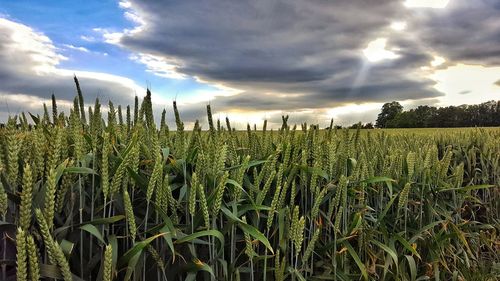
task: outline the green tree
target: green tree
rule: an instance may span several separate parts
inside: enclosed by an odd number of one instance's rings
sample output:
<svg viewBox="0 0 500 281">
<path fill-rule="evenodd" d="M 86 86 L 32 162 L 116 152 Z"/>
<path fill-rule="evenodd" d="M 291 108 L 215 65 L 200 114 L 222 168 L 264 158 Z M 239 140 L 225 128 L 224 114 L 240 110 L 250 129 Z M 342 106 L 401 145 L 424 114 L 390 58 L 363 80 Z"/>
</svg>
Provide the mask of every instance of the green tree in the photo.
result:
<svg viewBox="0 0 500 281">
<path fill-rule="evenodd" d="M 414 110 L 409 110 L 411 111 L 404 111 L 399 113 L 392 119 L 387 121 L 386 126 L 388 128 L 411 128 L 418 127 L 416 124 L 416 115 Z"/>
<path fill-rule="evenodd" d="M 416 127 L 421 127 L 419 128 L 426 127 L 431 127 L 432 123 L 435 118 L 437 114 L 436 111 L 438 110 L 434 107 L 433 107 L 426 105 L 422 105 L 418 107 L 414 110 L 415 114 L 416 121 Z"/>
<path fill-rule="evenodd" d="M 394 119 L 397 115 L 403 111 L 403 106 L 398 102 L 394 101 L 389 103 L 385 103 L 382 108 L 382 110 L 378 117 L 376 121 L 376 126 L 380 128 L 386 128 L 387 126 L 388 121 Z"/>
</svg>

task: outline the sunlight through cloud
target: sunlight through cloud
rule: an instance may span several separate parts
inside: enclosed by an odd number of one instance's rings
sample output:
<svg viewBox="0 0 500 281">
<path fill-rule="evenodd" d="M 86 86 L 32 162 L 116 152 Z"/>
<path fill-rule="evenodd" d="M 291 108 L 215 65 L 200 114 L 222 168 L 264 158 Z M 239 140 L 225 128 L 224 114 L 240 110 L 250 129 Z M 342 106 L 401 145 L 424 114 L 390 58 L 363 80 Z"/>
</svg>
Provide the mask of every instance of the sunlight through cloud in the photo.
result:
<svg viewBox="0 0 500 281">
<path fill-rule="evenodd" d="M 402 31 L 406 29 L 407 25 L 407 23 L 406 22 L 399 21 L 391 23 L 390 27 L 394 30 L 397 31 Z"/>
<path fill-rule="evenodd" d="M 395 59 L 399 57 L 399 55 L 392 51 L 386 49 L 387 42 L 387 38 L 379 38 L 375 40 L 370 42 L 367 47 L 363 51 L 363 53 L 368 60 L 368 61 L 373 62 L 379 62 L 383 60 L 391 59 Z"/>
<path fill-rule="evenodd" d="M 436 67 L 441 65 L 446 62 L 446 59 L 442 57 L 438 56 L 435 56 L 433 61 L 431 61 L 431 66 Z"/>
</svg>

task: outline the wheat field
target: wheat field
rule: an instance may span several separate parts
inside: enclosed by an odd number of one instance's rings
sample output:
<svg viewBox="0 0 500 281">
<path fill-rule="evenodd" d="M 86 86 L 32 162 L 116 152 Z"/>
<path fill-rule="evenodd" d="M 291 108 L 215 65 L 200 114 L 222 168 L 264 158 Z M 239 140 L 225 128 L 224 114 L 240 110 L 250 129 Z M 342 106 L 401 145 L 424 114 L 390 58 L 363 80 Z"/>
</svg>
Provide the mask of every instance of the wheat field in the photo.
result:
<svg viewBox="0 0 500 281">
<path fill-rule="evenodd" d="M 46 105 L 43 116 L 26 115 L 12 116 L 0 131 L 0 188 L 1 280 L 10 280 L 277 280 L 498 280 L 500 273 L 500 191 L 500 129 L 369 130 L 321 129 L 314 125 L 291 125 L 285 116 L 279 130 L 266 129 L 267 123 L 241 131 L 234 130 L 229 120 L 213 120 L 211 108 L 207 106 L 208 128 L 202 130 L 197 122 L 192 130 L 186 130 L 174 101 L 176 131 L 168 128 L 164 110 L 159 127 L 155 122 L 149 90 L 144 99 L 131 107 L 121 108 L 109 103 L 109 111 L 102 113 L 100 102 L 86 109 L 81 91 L 68 117 L 59 111 L 54 97 L 51 112 Z"/>
</svg>

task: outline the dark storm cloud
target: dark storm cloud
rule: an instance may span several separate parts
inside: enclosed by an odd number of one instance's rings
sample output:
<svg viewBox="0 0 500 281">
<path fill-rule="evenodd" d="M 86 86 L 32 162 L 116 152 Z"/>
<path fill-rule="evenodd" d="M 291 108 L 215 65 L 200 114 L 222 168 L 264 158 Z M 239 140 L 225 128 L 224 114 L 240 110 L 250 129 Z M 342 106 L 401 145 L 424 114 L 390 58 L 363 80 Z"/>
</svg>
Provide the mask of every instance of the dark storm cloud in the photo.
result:
<svg viewBox="0 0 500 281">
<path fill-rule="evenodd" d="M 311 1 L 295 0 L 291 1 L 178 1 L 132 2 L 132 8 L 146 23 L 143 31 L 126 35 L 121 39 L 120 44 L 134 51 L 176 58 L 181 62 L 177 71 L 199 77 L 206 81 L 219 82 L 244 91 L 235 97 L 218 97 L 222 110 L 232 107 L 260 110 L 267 109 L 291 109 L 303 107 L 315 108 L 336 105 L 340 103 L 367 101 L 381 101 L 388 97 L 396 99 L 421 98 L 439 95 L 429 88 L 430 81 L 422 81 L 410 75 L 415 67 L 428 63 L 433 57 L 422 53 L 412 53 L 413 49 L 401 49 L 403 56 L 397 60 L 372 66 L 360 82 L 356 80 L 363 68 L 364 57 L 361 52 L 370 41 L 381 35 L 380 30 L 386 29 L 393 19 L 399 15 L 404 8 L 401 1 L 365 1 Z M 276 94 L 287 94 L 286 99 Z"/>
<path fill-rule="evenodd" d="M 340 106 L 347 103 L 380 102 L 384 102 L 388 100 L 396 100 L 401 98 L 401 93 L 405 93 L 405 99 L 416 99 L 434 97 L 438 94 L 435 90 L 422 88 L 421 85 L 415 85 L 415 89 L 412 93 L 408 88 L 408 83 L 390 83 L 387 85 L 371 85 L 356 89 L 332 87 L 330 90 L 324 89 L 320 92 L 304 94 L 291 94 L 284 97 L 276 95 L 247 92 L 229 97 L 219 98 L 212 102 L 216 110 L 225 111 L 235 108 L 251 111 L 252 110 L 295 110 L 307 108 L 311 109 L 315 109 Z"/>
<path fill-rule="evenodd" d="M 315 121 L 307 116 L 313 110 L 324 119 L 327 114 L 324 109 L 353 103 L 384 102 L 391 100 L 407 100 L 408 104 L 435 102 L 443 94 L 434 89 L 435 81 L 423 77 L 421 71 L 422 66 L 429 66 L 435 55 L 443 56 L 451 63 L 464 61 L 488 65 L 497 63 L 498 55 L 498 5 L 493 1 L 475 1 L 453 0 L 447 9 L 406 9 L 402 1 L 335 1 L 178 1 L 132 2 L 132 10 L 146 22 L 141 32 L 125 33 L 119 44 L 135 52 L 147 53 L 176 59 L 179 63 L 176 70 L 182 73 L 198 77 L 205 81 L 219 83 L 241 90 L 240 94 L 224 97 L 220 96 L 211 101 L 214 112 L 268 112 L 272 111 L 293 112 L 305 120 Z M 400 57 L 372 64 L 367 62 L 361 51 L 375 38 L 388 38 L 386 49 L 393 51 Z M 182 112 L 186 120 L 205 119 L 204 105 L 198 104 L 185 105 Z M 392 31 L 388 26 L 394 21 L 405 21 L 408 25 L 407 29 L 401 32 Z M 356 115 L 361 120 L 367 120 L 376 115 L 375 111 Z M 279 124 L 279 114 L 267 119 L 275 118 Z"/>
<path fill-rule="evenodd" d="M 447 9 L 408 9 L 403 6 L 403 1 L 390 0 L 378 1 L 307 1 L 303 0 L 283 1 L 220 1 L 132 1 L 132 9 L 147 23 L 141 32 L 125 34 L 119 43 L 134 51 L 176 58 L 180 63 L 176 71 L 198 77 L 210 82 L 218 82 L 244 91 L 236 96 L 216 98 L 217 110 L 240 108 L 251 110 L 288 110 L 300 108 L 319 108 L 339 105 L 343 103 L 433 98 L 443 95 L 432 88 L 434 81 L 418 77 L 415 73 L 423 66 L 429 65 L 435 53 L 453 60 L 461 60 L 486 64 L 499 63 L 500 53 L 499 1 L 489 0 L 470 1 L 462 0 L 452 0 Z M 361 51 L 370 41 L 380 37 L 388 38 L 388 49 L 397 48 L 398 59 L 370 65 L 367 71 Z M 408 21 L 408 29 L 403 32 L 393 32 L 388 27 L 391 21 Z"/>
<path fill-rule="evenodd" d="M 421 41 L 436 52 L 446 57 L 452 61 L 456 61 L 486 65 L 500 65 L 500 1 L 496 0 L 452 0 L 445 9 L 441 9 L 420 11 L 415 11 L 411 13 L 411 20 L 409 24 L 409 29 L 413 30 Z"/>
<path fill-rule="evenodd" d="M 415 77 L 411 79 L 402 79 L 401 71 L 410 73 L 415 65 L 427 63 L 432 58 L 425 55 L 408 55 L 398 59 L 375 65 L 363 64 L 358 61 L 349 64 L 345 64 L 342 71 L 328 79 L 306 83 L 297 82 L 293 83 L 264 83 L 238 84 L 245 92 L 227 97 L 220 97 L 211 102 L 216 110 L 225 111 L 233 109 L 238 109 L 250 111 L 255 110 L 290 110 L 330 108 L 349 103 L 382 102 L 390 100 L 434 98 L 443 95 L 433 88 L 434 82 L 429 80 Z"/>
</svg>

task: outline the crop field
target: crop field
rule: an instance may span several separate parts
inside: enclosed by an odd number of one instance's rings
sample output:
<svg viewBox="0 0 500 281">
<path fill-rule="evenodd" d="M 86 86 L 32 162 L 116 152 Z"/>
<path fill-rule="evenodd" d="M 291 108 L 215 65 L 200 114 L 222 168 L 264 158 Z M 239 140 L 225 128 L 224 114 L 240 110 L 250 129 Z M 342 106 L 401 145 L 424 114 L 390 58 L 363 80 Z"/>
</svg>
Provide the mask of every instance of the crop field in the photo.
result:
<svg viewBox="0 0 500 281">
<path fill-rule="evenodd" d="M 55 98 L 42 116 L 26 114 L 12 117 L 0 130 L 0 188 L 1 280 L 230 280 L 497 280 L 500 276 L 500 128 L 353 130 L 289 124 L 286 116 L 280 129 L 270 130 L 266 124 L 250 125 L 245 132 L 231 129 L 230 120 L 214 120 L 207 105 L 208 128 L 201 129 L 198 122 L 191 130 L 186 130 L 174 101 L 174 117 L 163 112 L 159 127 L 155 122 L 149 90 L 147 96 L 130 107 L 116 107 L 110 102 L 107 111 L 102 110 L 99 101 L 86 110 L 81 92 L 76 98 L 69 116 L 58 111 Z M 168 129 L 166 119 L 175 119 L 176 129 Z"/>
</svg>

